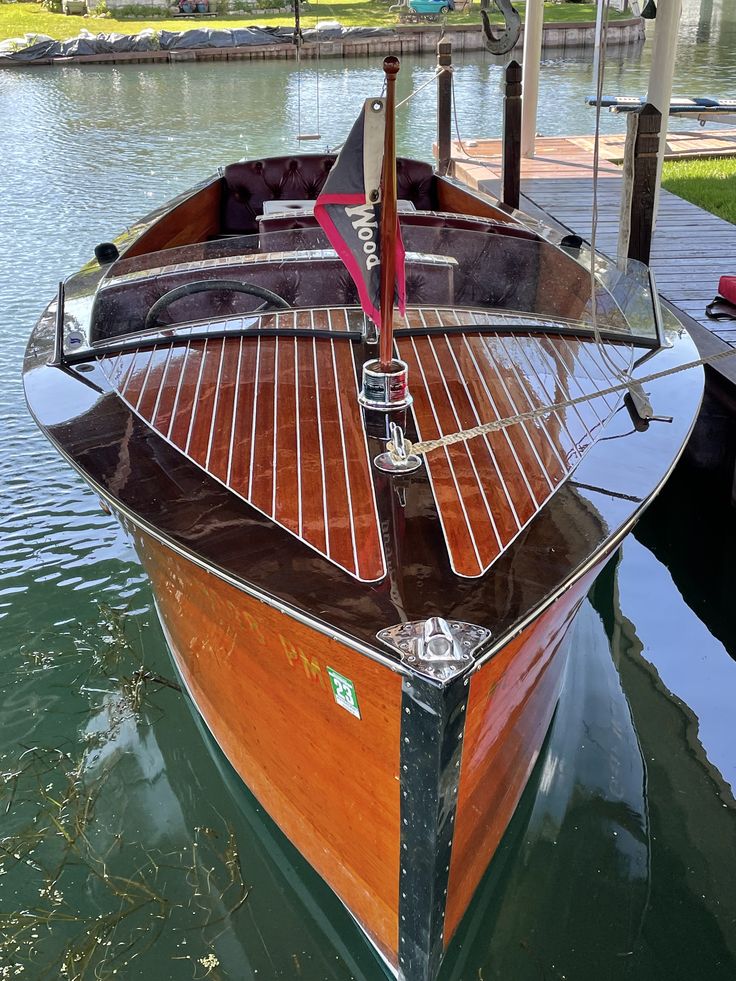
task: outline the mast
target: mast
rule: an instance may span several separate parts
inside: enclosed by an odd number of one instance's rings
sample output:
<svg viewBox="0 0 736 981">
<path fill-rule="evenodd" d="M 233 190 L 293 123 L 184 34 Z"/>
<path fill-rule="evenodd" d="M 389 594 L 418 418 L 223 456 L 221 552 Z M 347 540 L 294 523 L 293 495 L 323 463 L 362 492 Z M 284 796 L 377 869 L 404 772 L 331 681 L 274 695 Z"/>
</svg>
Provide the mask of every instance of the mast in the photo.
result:
<svg viewBox="0 0 736 981">
<path fill-rule="evenodd" d="M 380 298 L 381 306 L 381 328 L 379 348 L 379 365 L 381 370 L 388 371 L 393 363 L 393 319 L 396 282 L 397 187 L 395 123 L 395 91 L 396 77 L 400 69 L 400 62 L 394 55 L 384 58 L 383 67 L 386 78 L 385 125 L 381 197 L 381 231 L 380 244 L 381 266 Z"/>
<path fill-rule="evenodd" d="M 387 56 L 383 63 L 386 81 L 384 148 L 381 175 L 380 269 L 379 296 L 381 322 L 378 358 L 367 361 L 363 365 L 361 390 L 358 396 L 359 402 L 367 409 L 386 413 L 406 409 L 412 402 L 407 383 L 408 368 L 405 362 L 393 356 L 393 318 L 397 279 L 397 266 L 396 257 L 398 238 L 395 120 L 395 85 L 400 66 L 399 60 L 394 56 Z M 397 450 L 396 455 L 401 457 L 398 465 L 389 452 L 380 454 L 376 461 L 378 467 L 392 472 L 413 470 L 421 464 L 417 457 L 411 458 Z M 403 429 L 393 422 L 392 437 L 395 446 L 403 446 Z"/>
</svg>

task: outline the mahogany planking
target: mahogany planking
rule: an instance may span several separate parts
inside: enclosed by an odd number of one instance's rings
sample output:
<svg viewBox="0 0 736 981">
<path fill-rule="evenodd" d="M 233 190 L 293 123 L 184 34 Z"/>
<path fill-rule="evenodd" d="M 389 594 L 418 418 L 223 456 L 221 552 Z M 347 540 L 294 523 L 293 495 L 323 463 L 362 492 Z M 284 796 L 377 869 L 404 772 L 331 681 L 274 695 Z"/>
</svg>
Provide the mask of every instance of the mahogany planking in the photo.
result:
<svg viewBox="0 0 736 981">
<path fill-rule="evenodd" d="M 426 460 L 452 566 L 457 575 L 472 577 L 483 575 L 586 453 L 620 401 L 620 396 L 569 407 L 495 435 L 496 456 L 491 454 L 489 438 L 477 438 L 430 451 Z M 617 382 L 616 370 L 593 344 L 550 334 L 500 335 L 437 335 L 405 338 L 397 335 L 398 354 L 409 366 L 414 418 L 420 439 L 431 440 L 500 418 L 596 391 L 590 373 L 599 374 L 598 387 Z M 408 323 L 415 324 L 419 314 L 425 326 L 443 326 L 437 310 L 420 309 L 407 312 Z M 574 355 L 580 346 L 587 347 L 587 368 Z"/>
<path fill-rule="evenodd" d="M 515 220 L 508 212 L 494 206 L 490 202 L 469 189 L 443 177 L 436 177 L 436 191 L 438 203 L 438 210 L 450 213 L 457 213 L 487 218 L 503 223 L 514 224 Z"/>
<path fill-rule="evenodd" d="M 124 260 L 154 252 L 205 241 L 220 231 L 220 206 L 222 191 L 222 180 L 218 178 L 211 183 L 196 192 L 154 222 L 124 253 Z"/>
<path fill-rule="evenodd" d="M 601 568 L 598 564 L 471 677 L 461 766 L 457 808 L 444 926 L 444 941 L 447 946 L 492 858 L 518 802 L 545 738 L 557 700 L 567 655 L 564 640 L 576 612 Z"/>
<path fill-rule="evenodd" d="M 230 762 L 282 830 L 344 902 L 387 958 L 395 964 L 398 944 L 398 914 L 401 676 L 331 639 L 318 634 L 194 565 L 139 530 L 136 534 L 137 549 L 155 590 L 158 608 L 175 662 L 195 703 Z M 334 700 L 327 668 L 331 667 L 354 683 L 361 718 L 356 718 Z"/>
<path fill-rule="evenodd" d="M 128 403 L 192 459 L 270 517 L 362 581 L 379 581 L 385 572 L 366 438 L 357 399 L 358 377 L 354 345 L 323 338 L 214 338 L 188 341 L 185 357 L 176 359 L 169 342 L 106 360 L 108 373 Z M 427 465 L 452 568 L 458 575 L 473 578 L 483 574 L 536 514 L 595 441 L 621 400 L 617 394 L 566 408 L 492 435 L 454 444 L 428 454 Z M 421 439 L 433 439 L 498 418 L 593 392 L 598 387 L 615 383 L 631 352 L 608 344 L 600 351 L 593 342 L 541 333 L 518 336 L 502 333 L 403 337 L 398 333 L 397 352 L 409 364 L 415 425 Z M 422 307 L 407 310 L 406 322 L 413 327 L 455 326 L 458 312 Z M 324 329 L 346 322 L 344 309 L 319 309 L 309 315 L 309 326 Z M 288 314 L 288 326 L 306 319 Z M 153 415 L 164 406 L 161 422 Z"/>
<path fill-rule="evenodd" d="M 357 396 L 357 375 L 350 345 L 323 338 L 223 337 L 188 341 L 185 347 L 165 341 L 149 349 L 102 358 L 103 369 L 130 407 L 192 460 L 261 511 L 362 581 L 379 581 L 386 573 L 378 526 L 377 507 L 370 472 L 367 443 Z M 314 317 L 314 326 L 331 323 L 327 310 Z M 344 314 L 335 319 L 345 325 Z"/>
</svg>

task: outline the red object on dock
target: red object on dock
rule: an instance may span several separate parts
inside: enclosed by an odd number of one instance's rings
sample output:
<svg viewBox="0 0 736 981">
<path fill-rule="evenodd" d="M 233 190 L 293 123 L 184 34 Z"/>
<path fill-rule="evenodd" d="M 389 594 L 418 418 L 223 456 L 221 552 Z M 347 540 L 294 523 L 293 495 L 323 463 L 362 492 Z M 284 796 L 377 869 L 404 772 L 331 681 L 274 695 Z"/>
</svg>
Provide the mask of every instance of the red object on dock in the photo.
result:
<svg viewBox="0 0 736 981">
<path fill-rule="evenodd" d="M 718 291 L 720 295 L 731 303 L 736 304 L 736 276 L 728 275 L 730 276 L 720 276 Z"/>
</svg>

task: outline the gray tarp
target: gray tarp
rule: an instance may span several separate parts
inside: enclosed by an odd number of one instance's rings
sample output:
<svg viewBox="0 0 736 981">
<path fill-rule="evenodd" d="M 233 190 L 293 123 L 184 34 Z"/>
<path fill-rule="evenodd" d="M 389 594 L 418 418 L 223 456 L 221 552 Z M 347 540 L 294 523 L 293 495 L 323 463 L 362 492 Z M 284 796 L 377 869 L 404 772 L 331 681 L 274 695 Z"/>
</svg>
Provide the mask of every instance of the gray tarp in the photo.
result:
<svg viewBox="0 0 736 981">
<path fill-rule="evenodd" d="M 136 35 L 109 34 L 85 35 L 64 41 L 43 41 L 15 51 L 0 53 L 0 65 L 30 63 L 51 58 L 139 51 L 219 48 L 290 43 L 293 32 L 291 28 L 273 28 L 246 27 L 230 29 L 201 28 L 178 32 L 162 31 L 158 33 L 146 32 Z M 310 42 L 379 36 L 393 33 L 390 28 L 357 27 L 344 29 L 304 30 L 304 39 Z"/>
<path fill-rule="evenodd" d="M 179 33 L 178 32 L 160 31 L 160 47 L 164 50 L 175 50 L 197 48 L 221 48 L 250 45 L 260 45 L 284 43 L 284 39 L 277 37 L 271 32 L 262 28 L 254 27 L 230 29 L 207 28 L 194 29 Z"/>
<path fill-rule="evenodd" d="M 314 29 L 304 29 L 302 33 L 304 40 L 309 42 L 343 40 L 391 35 L 395 33 L 391 27 L 351 27 L 349 28 L 325 28 L 318 31 Z M 291 40 L 293 33 L 293 27 L 280 27 L 272 30 L 277 36 Z"/>
<path fill-rule="evenodd" d="M 11 63 L 16 62 L 20 63 L 36 61 L 58 56 L 60 53 L 59 48 L 61 43 L 52 40 L 39 42 L 14 52 L 7 52 L 0 56 L 0 66 L 5 62 Z"/>
</svg>

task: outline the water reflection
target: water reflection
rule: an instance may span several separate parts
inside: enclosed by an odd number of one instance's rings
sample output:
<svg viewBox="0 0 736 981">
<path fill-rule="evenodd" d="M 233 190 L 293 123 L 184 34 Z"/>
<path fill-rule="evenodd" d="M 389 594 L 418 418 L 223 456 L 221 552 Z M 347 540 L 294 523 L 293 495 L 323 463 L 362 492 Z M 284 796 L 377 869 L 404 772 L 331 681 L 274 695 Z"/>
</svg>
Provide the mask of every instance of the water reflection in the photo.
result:
<svg viewBox="0 0 736 981">
<path fill-rule="evenodd" d="M 730 691 L 736 678 L 733 620 L 729 649 L 717 641 L 683 601 L 665 565 L 637 537 L 666 551 L 670 539 L 698 548 L 698 527 L 689 534 L 666 519 L 698 478 L 682 466 L 663 502 L 652 509 L 642 526 L 642 536 L 630 537 L 598 582 L 574 626 L 567 680 L 544 752 L 501 849 L 450 951 L 444 978 L 488 978 L 727 979 L 736 973 L 736 891 L 731 874 L 736 858 L 735 812 L 731 784 L 736 723 L 719 690 Z M 733 514 L 720 510 L 722 549 L 724 521 L 733 583 Z M 702 569 L 689 568 L 690 586 L 698 582 L 703 595 Z"/>
</svg>

